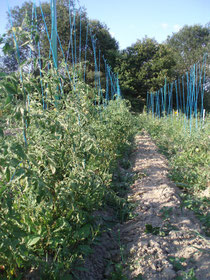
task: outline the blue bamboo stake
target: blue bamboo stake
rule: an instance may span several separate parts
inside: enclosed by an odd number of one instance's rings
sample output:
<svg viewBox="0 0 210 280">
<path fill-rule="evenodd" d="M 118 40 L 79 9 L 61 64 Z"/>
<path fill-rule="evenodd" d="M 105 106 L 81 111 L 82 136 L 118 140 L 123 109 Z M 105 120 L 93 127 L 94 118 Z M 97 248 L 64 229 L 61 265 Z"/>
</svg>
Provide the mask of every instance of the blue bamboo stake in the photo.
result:
<svg viewBox="0 0 210 280">
<path fill-rule="evenodd" d="M 161 94 L 161 113 L 160 111 L 162 117 L 164 110 L 164 105 L 163 92 L 164 89 L 163 86 L 160 90 Z"/>
<path fill-rule="evenodd" d="M 70 50 L 71 46 L 71 41 L 69 37 L 68 49 L 67 50 L 66 59 L 64 60 L 68 61 L 69 59 Z"/>
<path fill-rule="evenodd" d="M 170 88 L 168 83 L 167 89 L 168 87 L 168 106 L 167 115 L 171 114 L 170 113 L 171 99 L 170 92 Z"/>
<path fill-rule="evenodd" d="M 202 95 L 201 97 L 202 93 L 202 78 L 203 74 L 201 73 L 203 73 L 203 69 L 202 65 L 199 64 L 199 78 L 198 89 L 199 93 L 198 94 L 198 98 L 200 98 L 200 105 L 202 101 L 201 102 Z M 200 109 L 200 127 L 202 123 L 201 122 L 202 118 L 201 113 L 201 106 Z"/>
<path fill-rule="evenodd" d="M 194 112 L 195 114 L 194 110 L 196 98 L 195 92 L 196 94 L 196 86 L 195 81 L 196 83 L 195 78 L 196 78 L 195 75 L 196 68 L 195 64 L 194 64 L 192 72 L 192 113 L 195 117 Z"/>
<path fill-rule="evenodd" d="M 76 40 L 76 9 L 74 9 L 74 25 L 73 23 L 74 29 L 74 41 L 75 55 L 75 67 L 77 63 L 77 58 L 76 49 L 77 45 Z"/>
<path fill-rule="evenodd" d="M 63 56 L 66 70 L 71 84 L 72 82 L 71 75 L 70 74 L 66 59 L 65 60 L 65 55 L 63 49 L 60 39 L 59 35 L 57 32 L 57 36 L 60 48 Z"/>
<path fill-rule="evenodd" d="M 176 107 L 178 113 L 179 111 L 179 106 L 178 93 L 177 80 L 175 81 L 175 85 L 176 99 Z"/>
<path fill-rule="evenodd" d="M 82 30 L 81 21 L 81 9 L 80 11 L 80 34 L 79 47 L 79 56 L 80 70 L 81 68 L 81 34 Z"/>
<path fill-rule="evenodd" d="M 70 35 L 71 51 L 72 59 L 72 63 L 73 73 L 74 71 L 74 51 L 73 36 L 73 26 L 71 16 L 71 9 L 70 0 L 69 1 L 69 15 L 70 31 Z"/>
<path fill-rule="evenodd" d="M 53 49 L 52 48 L 52 44 L 48 31 L 46 23 L 45 18 L 41 5 L 41 2 L 40 4 L 40 8 L 42 17 L 44 24 L 45 30 L 47 35 L 47 39 L 48 39 L 50 45 L 50 49 L 52 54 L 54 66 L 55 66 L 57 65 L 55 56 L 54 55 Z M 62 87 L 61 80 L 59 84 L 61 92 L 62 94 Z M 56 72 L 58 75 L 58 69 L 55 67 Z"/>
<path fill-rule="evenodd" d="M 159 119 L 161 116 L 161 93 L 159 90 L 159 94 L 158 99 L 159 97 L 158 107 Z"/>
<path fill-rule="evenodd" d="M 88 30 L 89 32 L 88 28 L 89 24 L 87 24 L 86 35 L 85 51 L 85 55 L 84 70 L 84 83 L 86 80 L 86 67 L 87 53 L 88 39 Z"/>
<path fill-rule="evenodd" d="M 170 98 L 171 104 L 170 109 L 170 113 L 173 117 L 172 111 L 173 113 L 173 88 L 174 84 L 172 81 L 170 89 Z"/>
<path fill-rule="evenodd" d="M 146 102 L 147 112 L 148 114 L 149 112 L 149 92 L 147 92 Z"/>
<path fill-rule="evenodd" d="M 98 86 L 98 93 L 99 103 L 100 105 L 101 96 L 101 92 L 100 77 L 100 58 L 101 52 L 99 48 L 98 55 L 98 71 L 97 75 L 98 83 L 97 82 Z"/>
<path fill-rule="evenodd" d="M 203 64 L 202 66 L 204 70 L 203 71 L 203 84 L 201 94 L 201 116 L 204 120 L 204 105 L 203 101 L 204 99 L 205 83 L 206 67 L 206 62 L 207 54 L 205 54 L 203 60 Z"/>
<path fill-rule="evenodd" d="M 109 98 L 109 88 L 108 73 L 108 68 L 106 60 L 103 55 L 103 59 L 105 67 L 106 82 L 106 91 L 105 95 L 106 103 L 107 105 Z"/>
<path fill-rule="evenodd" d="M 151 94 L 151 99 L 152 111 L 152 115 L 154 118 L 154 93 Z"/>
<path fill-rule="evenodd" d="M 182 88 L 183 102 L 183 111 L 186 116 L 186 114 L 185 100 L 185 93 L 184 80 L 184 74 L 182 77 Z"/>
<path fill-rule="evenodd" d="M 42 106 L 44 110 L 48 107 L 47 106 L 45 102 L 44 91 L 44 89 L 42 77 L 41 67 L 42 69 L 41 60 L 40 42 L 38 41 L 37 47 L 38 49 L 38 61 L 39 67 L 40 83 L 41 88 L 42 100 Z M 37 14 L 35 0 L 34 3 L 34 9 L 35 13 L 36 27 L 36 32 L 38 32 L 37 21 Z"/>
<path fill-rule="evenodd" d="M 113 85 L 113 81 L 111 73 L 111 68 L 109 65 L 109 73 L 110 79 L 109 77 L 110 81 L 111 94 L 111 98 L 113 101 L 114 97 L 114 92 Z"/>
<path fill-rule="evenodd" d="M 118 100 L 121 96 L 120 87 L 119 83 L 119 81 L 118 72 L 117 74 L 117 94 Z"/>
<path fill-rule="evenodd" d="M 167 92 L 167 81 L 165 77 L 164 91 L 164 103 L 163 110 L 165 114 L 166 112 L 166 106 Z"/>
<path fill-rule="evenodd" d="M 182 79 L 182 90 L 183 102 L 183 106 L 184 120 L 185 132 L 186 130 L 186 113 L 185 98 L 185 88 L 184 77 L 185 77 L 183 74 Z"/>
<path fill-rule="evenodd" d="M 180 79 L 178 77 L 178 93 L 179 97 L 180 101 L 179 99 L 180 105 L 180 112 L 183 112 L 182 98 L 181 87 L 180 83 Z"/>
<path fill-rule="evenodd" d="M 34 23 L 34 4 L 33 2 L 32 8 L 32 12 L 31 27 L 31 34 L 30 38 L 32 42 L 33 37 L 33 33 L 34 25 L 33 27 Z M 30 111 L 30 98 L 29 91 L 27 96 L 28 100 L 28 111 Z M 29 75 L 30 76 L 32 69 L 32 63 L 30 60 Z M 32 58 L 32 50 L 30 47 L 30 51 L 29 55 L 31 61 Z"/>
<path fill-rule="evenodd" d="M 189 81 L 188 72 L 186 72 L 186 78 L 187 86 L 186 99 L 187 97 L 186 104 L 186 115 L 188 119 L 189 117 L 189 113 L 190 99 L 190 85 Z"/>
<path fill-rule="evenodd" d="M 150 113 L 152 113 L 152 95 L 151 97 L 152 93 L 151 91 L 149 94 L 149 99 L 150 109 Z"/>
<path fill-rule="evenodd" d="M 156 91 L 154 96 L 155 100 L 155 114 L 157 117 L 158 111 L 158 95 Z"/>
<path fill-rule="evenodd" d="M 195 79 L 195 104 L 194 109 L 196 121 L 196 129 L 198 129 L 198 121 L 197 117 L 198 101 L 198 63 L 196 64 Z"/>
<path fill-rule="evenodd" d="M 97 92 L 97 76 L 98 68 L 97 64 L 96 51 L 96 41 L 94 37 L 94 35 L 92 35 L 92 30 L 90 30 L 90 32 L 92 44 L 94 59 L 95 73 L 94 78 L 95 88 Z M 95 105 L 96 103 L 96 95 L 95 97 Z"/>
<path fill-rule="evenodd" d="M 158 90 L 156 94 L 157 102 L 157 107 L 156 114 L 160 119 L 160 94 Z"/>
<path fill-rule="evenodd" d="M 56 36 L 57 30 L 57 23 L 56 0 L 51 0 L 51 34 L 52 50 L 54 58 L 54 65 L 57 70 L 58 65 L 57 50 L 57 34 Z"/>
<path fill-rule="evenodd" d="M 50 49 L 52 54 L 53 62 L 55 66 L 57 65 L 56 60 L 55 53 L 53 51 L 52 43 L 50 38 L 47 26 L 45 19 L 45 17 L 41 6 L 41 2 L 40 4 L 40 8 L 42 17 L 44 24 L 45 30 L 47 35 L 48 41 L 50 45 Z M 57 69 L 56 66 L 55 68 Z"/>
</svg>

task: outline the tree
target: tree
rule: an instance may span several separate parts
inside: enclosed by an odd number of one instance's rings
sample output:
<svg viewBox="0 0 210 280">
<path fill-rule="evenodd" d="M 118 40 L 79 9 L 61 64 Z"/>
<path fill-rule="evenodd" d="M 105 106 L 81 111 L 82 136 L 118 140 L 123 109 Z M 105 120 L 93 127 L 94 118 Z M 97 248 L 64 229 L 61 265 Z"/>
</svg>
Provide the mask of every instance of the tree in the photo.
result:
<svg viewBox="0 0 210 280">
<path fill-rule="evenodd" d="M 114 38 L 110 34 L 107 26 L 97 21 L 90 21 L 87 16 L 86 12 L 84 8 L 76 9 L 74 1 L 71 1 L 70 9 L 72 25 L 74 22 L 74 12 L 75 14 L 75 28 L 72 29 L 72 43 L 70 36 L 69 6 L 69 0 L 57 0 L 57 20 L 58 32 L 60 43 L 58 41 L 58 61 L 62 61 L 63 57 L 61 45 L 66 59 L 68 56 L 68 62 L 72 63 L 72 52 L 74 57 L 75 56 L 75 43 L 74 39 L 76 38 L 76 55 L 79 59 L 79 48 L 81 42 L 81 60 L 85 60 L 85 49 L 87 25 L 89 22 L 89 30 L 92 29 L 92 33 L 95 34 L 95 38 L 97 38 L 97 46 L 101 51 L 101 56 L 104 55 L 113 68 L 115 65 L 115 56 L 118 51 L 118 44 Z M 41 55 L 45 58 L 49 56 L 50 45 L 47 37 L 46 26 L 50 37 L 51 31 L 51 18 L 50 3 L 43 3 L 41 4 L 46 24 L 45 26 L 42 14 L 40 7 L 37 7 L 36 13 L 37 15 L 37 27 L 39 35 Z M 32 17 L 32 10 L 33 2 L 26 2 L 20 7 L 16 6 L 11 10 L 11 14 L 14 28 L 22 25 L 23 18 L 27 16 L 30 21 Z M 11 72 L 17 69 L 17 60 L 15 64 L 15 51 L 8 56 L 5 56 L 4 63 Z M 86 60 L 93 60 L 93 53 L 90 32 L 88 32 L 88 46 L 86 49 L 87 53 Z M 21 60 L 26 59 L 29 55 L 29 47 L 26 45 L 20 47 L 20 52 Z M 7 35 L 7 43 L 12 45 L 12 35 L 10 31 Z M 23 45 L 27 38 L 22 38 L 19 42 L 19 46 Z M 24 26 L 24 31 L 30 32 L 31 27 L 28 24 L 28 28 Z M 69 44 L 74 51 L 67 52 Z M 38 55 L 37 51 L 33 51 L 33 57 Z M 80 32 L 81 34 L 81 41 L 80 38 Z M 14 50 L 14 43 L 13 48 Z"/>
<path fill-rule="evenodd" d="M 148 91 L 155 91 L 165 84 L 165 78 L 169 79 L 173 77 L 172 68 L 175 64 L 172 52 L 169 47 L 163 44 L 158 44 L 154 39 L 144 38 L 142 41 L 138 40 L 135 44 L 123 51 L 119 60 L 117 69 L 119 73 L 122 91 L 125 97 L 132 98 L 137 98 L 143 100 L 144 102 Z"/>
<path fill-rule="evenodd" d="M 201 62 L 204 54 L 209 52 L 210 48 L 210 28 L 208 23 L 205 27 L 200 25 L 188 26 L 184 26 L 179 32 L 175 33 L 167 39 L 167 45 L 173 49 L 175 57 L 176 63 L 176 71 L 177 75 L 181 75 L 190 70 L 193 65 L 199 61 Z"/>
</svg>

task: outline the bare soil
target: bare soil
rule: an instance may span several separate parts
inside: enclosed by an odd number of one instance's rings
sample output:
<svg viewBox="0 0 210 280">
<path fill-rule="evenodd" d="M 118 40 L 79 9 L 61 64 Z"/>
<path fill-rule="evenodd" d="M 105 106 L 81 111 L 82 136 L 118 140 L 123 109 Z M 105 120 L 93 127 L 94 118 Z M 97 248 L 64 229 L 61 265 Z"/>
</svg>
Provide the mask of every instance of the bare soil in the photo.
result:
<svg viewBox="0 0 210 280">
<path fill-rule="evenodd" d="M 204 235 L 201 225 L 194 215 L 192 211 L 185 209 L 181 207 L 180 191 L 168 177 L 168 163 L 165 157 L 159 153 L 156 146 L 148 135 L 145 133 L 142 135 L 137 135 L 135 139 L 136 147 L 132 154 L 131 159 L 133 166 L 128 172 L 139 174 L 138 178 L 131 187 L 130 191 L 128 195 L 128 199 L 136 204 L 134 214 L 134 218 L 122 224 L 117 224 L 112 232 L 102 234 L 100 245 L 93 246 L 93 254 L 88 257 L 85 263 L 86 272 L 81 272 L 79 276 L 80 280 L 121 279 L 119 278 L 110 278 L 115 269 L 114 264 L 123 263 L 124 267 L 124 271 L 128 279 L 169 280 L 175 279 L 204 280 L 210 280 L 210 240 Z M 120 247 L 126 248 L 123 250 L 124 259 L 120 253 Z M 118 234 L 120 232 L 120 243 Z"/>
</svg>

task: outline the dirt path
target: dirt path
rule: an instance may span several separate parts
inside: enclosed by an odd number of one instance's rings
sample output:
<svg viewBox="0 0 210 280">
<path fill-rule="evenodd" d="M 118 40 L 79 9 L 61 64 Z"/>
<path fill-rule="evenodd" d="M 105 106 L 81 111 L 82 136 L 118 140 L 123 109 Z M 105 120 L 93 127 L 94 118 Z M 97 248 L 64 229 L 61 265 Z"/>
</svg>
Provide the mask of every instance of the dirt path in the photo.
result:
<svg viewBox="0 0 210 280">
<path fill-rule="evenodd" d="M 128 279 L 169 280 L 175 279 L 180 280 L 210 280 L 210 261 L 209 254 L 210 250 L 209 239 L 202 237 L 203 233 L 200 224 L 191 211 L 181 208 L 181 200 L 179 196 L 180 191 L 168 178 L 168 164 L 166 159 L 157 150 L 157 148 L 148 135 L 146 134 L 136 136 L 136 149 L 132 155 L 132 160 L 133 168 L 129 171 L 138 173 L 140 176 L 131 187 L 128 199 L 137 205 L 134 218 L 123 224 L 117 225 L 117 230 L 120 230 L 120 241 L 124 248 L 124 254 L 126 262 L 126 272 Z M 109 278 L 109 271 L 113 273 L 113 267 L 106 265 L 110 263 L 121 261 L 119 255 L 119 244 L 116 240 L 116 231 L 112 231 L 114 233 L 102 235 L 102 243 L 94 248 L 94 252 L 91 257 L 87 260 L 86 265 L 87 272 L 80 275 L 79 279 L 93 280 L 108 279 L 121 279 L 119 278 Z"/>
<path fill-rule="evenodd" d="M 180 190 L 168 179 L 168 173 L 167 160 L 157 150 L 157 148 L 148 135 L 145 134 L 136 136 L 136 142 L 137 148 L 135 152 L 133 171 L 140 173 L 145 173 L 145 176 L 134 183 L 128 197 L 138 205 L 135 211 L 136 217 L 132 220 L 120 226 L 121 230 L 122 242 L 126 245 L 130 260 L 133 270 L 129 278 L 131 279 L 142 273 L 143 279 L 158 280 L 174 279 L 178 276 L 186 274 L 191 275 L 195 274 L 197 280 L 205 280 L 210 279 L 210 275 L 209 240 L 205 240 L 197 234 L 202 234 L 201 227 L 191 211 L 185 209 L 181 209 L 181 201 L 179 197 Z M 185 278 L 189 280 L 195 278 Z M 144 231 L 147 227 L 147 233 Z"/>
</svg>

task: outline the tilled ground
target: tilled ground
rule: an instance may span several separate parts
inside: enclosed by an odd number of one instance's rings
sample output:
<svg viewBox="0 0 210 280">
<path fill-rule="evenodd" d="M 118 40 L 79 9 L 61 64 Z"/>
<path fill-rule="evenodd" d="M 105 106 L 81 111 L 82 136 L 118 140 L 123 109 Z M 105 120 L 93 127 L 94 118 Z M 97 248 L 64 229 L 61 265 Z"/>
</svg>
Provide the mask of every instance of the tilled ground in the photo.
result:
<svg viewBox="0 0 210 280">
<path fill-rule="evenodd" d="M 205 280 L 210 280 L 210 260 L 209 256 L 210 250 L 209 239 L 204 237 L 200 224 L 191 211 L 181 208 L 181 200 L 179 196 L 180 190 L 168 179 L 168 164 L 166 159 L 157 150 L 157 148 L 148 135 L 146 134 L 136 136 L 136 149 L 133 154 L 133 168 L 129 171 L 140 175 L 132 186 L 128 198 L 137 205 L 133 219 L 123 224 L 118 224 L 111 233 L 105 233 L 102 235 L 101 244 L 94 247 L 94 252 L 86 261 L 85 266 L 88 272 L 82 272 L 79 277 L 80 280 L 118 279 L 119 278 L 109 278 L 114 269 L 113 263 L 122 262 L 122 258 L 119 253 L 120 245 L 124 248 L 123 254 L 125 257 L 123 260 L 125 269 L 125 273 L 129 279 L 168 280 L 176 279 Z M 120 237 L 120 244 L 117 236 L 119 231 Z"/>
</svg>

